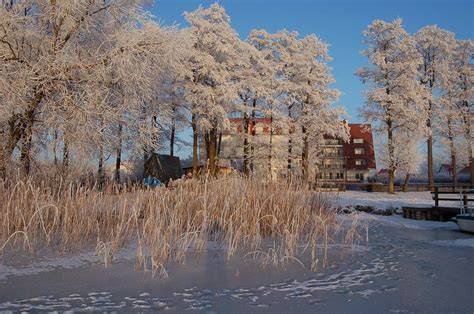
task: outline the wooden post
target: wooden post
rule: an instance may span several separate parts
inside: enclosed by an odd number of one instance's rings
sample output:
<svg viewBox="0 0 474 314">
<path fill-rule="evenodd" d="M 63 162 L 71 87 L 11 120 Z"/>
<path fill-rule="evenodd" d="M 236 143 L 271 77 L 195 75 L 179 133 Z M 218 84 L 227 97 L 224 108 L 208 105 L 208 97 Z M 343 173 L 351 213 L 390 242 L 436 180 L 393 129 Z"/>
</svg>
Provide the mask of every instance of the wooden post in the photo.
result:
<svg viewBox="0 0 474 314">
<path fill-rule="evenodd" d="M 434 187 L 435 197 L 435 206 L 437 207 L 439 206 L 438 191 L 438 187 Z"/>
</svg>

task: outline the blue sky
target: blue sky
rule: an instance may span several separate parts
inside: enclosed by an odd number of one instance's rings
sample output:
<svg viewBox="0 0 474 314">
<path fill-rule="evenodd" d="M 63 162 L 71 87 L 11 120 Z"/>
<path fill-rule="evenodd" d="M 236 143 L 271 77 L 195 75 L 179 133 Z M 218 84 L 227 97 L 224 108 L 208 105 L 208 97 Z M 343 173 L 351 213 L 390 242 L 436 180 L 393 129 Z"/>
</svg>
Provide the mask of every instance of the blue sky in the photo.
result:
<svg viewBox="0 0 474 314">
<path fill-rule="evenodd" d="M 358 116 L 358 109 L 364 102 L 363 92 L 365 87 L 354 74 L 355 70 L 365 64 L 366 60 L 359 52 L 365 48 L 362 44 L 362 32 L 375 18 L 390 21 L 398 17 L 403 18 L 405 29 L 410 33 L 414 33 L 423 26 L 433 24 L 455 33 L 458 39 L 474 39 L 474 0 L 400 0 L 396 1 L 382 0 L 336 0 L 332 1 L 326 0 L 319 1 L 301 0 L 222 0 L 218 3 L 224 6 L 231 19 L 231 25 L 239 34 L 242 39 L 246 38 L 251 30 L 257 28 L 263 28 L 270 32 L 274 32 L 284 29 L 299 32 L 301 36 L 313 33 L 330 45 L 330 54 L 333 59 L 331 64 L 336 82 L 334 86 L 344 94 L 337 103 L 345 107 L 350 117 L 350 122 L 362 122 Z M 208 6 L 217 1 L 193 0 L 156 0 L 151 10 L 158 20 L 167 25 L 177 23 L 183 26 L 188 26 L 181 14 L 185 11 L 194 11 L 199 5 Z M 190 151 L 185 150 L 179 153 L 183 158 L 188 155 Z"/>
</svg>

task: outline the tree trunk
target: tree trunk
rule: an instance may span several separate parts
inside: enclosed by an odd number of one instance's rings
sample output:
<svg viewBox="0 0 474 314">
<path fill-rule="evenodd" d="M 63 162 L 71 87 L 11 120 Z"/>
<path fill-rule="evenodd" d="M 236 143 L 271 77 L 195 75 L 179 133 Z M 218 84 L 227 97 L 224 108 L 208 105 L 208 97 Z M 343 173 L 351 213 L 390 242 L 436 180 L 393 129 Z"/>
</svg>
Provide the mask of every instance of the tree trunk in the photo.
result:
<svg viewBox="0 0 474 314">
<path fill-rule="evenodd" d="M 456 186 L 458 185 L 457 172 L 457 168 L 456 153 L 452 151 L 451 152 L 451 159 L 452 175 L 453 185 Z"/>
<path fill-rule="evenodd" d="M 56 131 L 55 129 L 53 134 L 54 138 L 53 149 L 54 162 L 54 166 L 57 167 L 58 165 L 58 159 L 57 155 L 58 141 L 59 137 L 57 129 Z"/>
<path fill-rule="evenodd" d="M 291 108 L 292 107 L 291 104 L 288 108 L 288 115 L 289 119 L 288 130 L 288 151 L 287 168 L 288 170 L 287 175 L 289 179 L 291 175 L 292 161 L 292 147 L 291 128 L 291 117 L 292 119 Z"/>
<path fill-rule="evenodd" d="M 115 170 L 114 179 L 117 184 L 121 183 L 120 182 L 120 171 L 121 165 L 122 145 L 122 125 L 123 124 L 119 123 L 118 128 L 118 144 L 116 150 L 116 157 Z"/>
<path fill-rule="evenodd" d="M 192 168 L 192 172 L 194 177 L 197 177 L 198 173 L 198 135 L 196 117 L 194 113 L 192 116 L 192 123 L 193 139 Z"/>
<path fill-rule="evenodd" d="M 309 175 L 309 149 L 308 136 L 306 127 L 302 124 L 302 135 L 303 139 L 302 156 L 301 167 L 302 165 L 302 172 L 303 184 L 307 184 L 308 183 Z M 306 104 L 309 105 L 310 99 L 309 93 L 306 98 L 306 103 L 305 101 L 302 105 L 302 112 L 301 114 L 303 118 L 307 115 L 306 109 L 307 110 Z M 311 81 L 308 81 L 308 85 L 311 86 Z M 312 68 L 310 72 L 311 74 L 312 70 Z"/>
<path fill-rule="evenodd" d="M 395 193 L 394 188 L 394 183 L 395 173 L 394 169 L 389 169 L 389 180 L 388 189 L 388 193 L 393 194 Z"/>
<path fill-rule="evenodd" d="M 222 137 L 222 132 L 219 132 L 218 140 L 217 149 L 217 158 L 219 159 L 221 151 Z"/>
<path fill-rule="evenodd" d="M 395 175 L 394 154 L 394 148 L 392 128 L 392 124 L 391 120 L 388 120 L 387 124 L 388 130 L 388 139 L 389 161 L 388 169 L 389 173 L 389 176 L 388 193 L 393 194 L 394 194 L 394 183 Z"/>
<path fill-rule="evenodd" d="M 69 165 L 69 143 L 65 136 L 64 137 L 63 142 L 64 140 L 63 147 L 63 158 L 62 163 L 63 171 L 66 171 Z"/>
<path fill-rule="evenodd" d="M 174 150 L 175 138 L 176 120 L 176 116 L 175 118 L 176 112 L 176 107 L 174 104 L 172 109 L 173 113 L 172 122 L 171 126 L 170 143 L 170 156 L 174 156 Z"/>
<path fill-rule="evenodd" d="M 404 192 L 408 192 L 408 186 L 410 178 L 410 173 L 407 172 L 405 177 L 405 181 L 404 182 L 402 191 Z"/>
<path fill-rule="evenodd" d="M 146 161 L 153 155 L 154 151 L 147 143 L 144 143 L 143 146 L 143 150 L 144 164 L 142 165 L 145 165 Z M 151 125 L 157 128 L 158 128 L 157 123 L 157 116 L 153 115 L 155 116 L 152 116 L 153 125 Z M 156 133 L 152 133 L 151 137 L 152 139 L 152 143 L 156 143 L 157 140 Z M 144 120 L 147 120 L 147 115 L 145 107 L 143 110 L 144 118 Z"/>
<path fill-rule="evenodd" d="M 308 161 L 309 153 L 309 148 L 308 137 L 306 127 L 302 126 L 303 141 L 302 160 L 302 170 L 303 182 L 306 183 L 308 182 L 309 174 L 309 159 Z"/>
<path fill-rule="evenodd" d="M 247 104 L 244 102 L 244 121 L 243 127 L 244 141 L 244 145 L 243 150 L 244 148 L 243 161 L 243 166 L 244 176 L 248 176 L 250 172 L 249 159 L 249 143 L 248 139 L 249 129 L 249 117 L 247 111 L 246 113 L 246 108 Z"/>
<path fill-rule="evenodd" d="M 25 131 L 22 137 L 23 137 L 23 141 L 20 150 L 21 152 L 20 159 L 22 170 L 22 174 L 25 178 L 29 176 L 31 168 L 31 159 L 32 137 L 32 127 L 33 121 L 29 120 L 26 127 Z"/>
<path fill-rule="evenodd" d="M 34 96 L 29 104 L 28 109 L 23 115 L 15 114 L 10 118 L 8 123 L 9 127 L 9 134 L 7 143 L 0 155 L 0 176 L 5 178 L 6 174 L 6 167 L 12 156 L 15 148 L 20 140 L 25 137 L 25 132 L 32 131 L 34 119 L 34 115 L 38 106 L 43 98 L 43 92 L 35 92 Z M 30 152 L 28 151 L 27 155 L 24 156 L 24 160 L 28 165 L 24 164 L 24 171 L 27 167 L 29 174 Z M 27 146 L 23 147 L 23 150 L 28 150 L 31 148 L 27 145 L 31 145 L 31 138 L 32 134 L 26 135 L 26 140 Z M 30 143 L 27 142 L 29 138 Z M 26 153 L 25 151 L 21 153 Z"/>
<path fill-rule="evenodd" d="M 427 148 L 428 166 L 428 179 L 429 187 L 430 191 L 434 191 L 434 181 L 433 162 L 433 140 L 432 135 L 429 135 L 427 141 Z"/>
<path fill-rule="evenodd" d="M 292 163 L 292 140 L 289 133 L 288 146 L 288 158 L 287 163 L 288 175 L 289 177 L 291 173 Z"/>
<path fill-rule="evenodd" d="M 254 98 L 253 102 L 252 115 L 251 130 L 252 140 L 252 144 L 251 142 L 250 147 L 251 153 L 250 151 L 251 156 L 250 161 L 250 170 L 253 174 L 254 170 L 254 165 L 255 157 L 254 146 L 255 140 L 254 138 L 256 134 L 256 98 Z"/>
<path fill-rule="evenodd" d="M 474 187 L 474 157 L 472 157 L 472 153 L 471 151 L 470 164 L 469 162 L 470 176 L 470 180 L 471 188 Z"/>
<path fill-rule="evenodd" d="M 20 159 L 24 176 L 26 177 L 30 175 L 31 161 L 31 156 L 32 140 L 33 132 L 34 114 L 35 110 L 31 109 L 24 115 L 24 126 L 22 134 L 23 142 L 20 150 L 21 152 Z"/>
<path fill-rule="evenodd" d="M 208 169 L 209 173 L 213 176 L 217 176 L 217 166 L 218 168 L 217 161 L 217 132 L 216 128 L 213 128 L 209 131 L 208 131 L 205 138 L 207 147 L 208 147 L 207 151 Z"/>
<path fill-rule="evenodd" d="M 274 115 L 270 114 L 270 123 L 269 130 L 270 134 L 269 143 L 269 166 L 269 171 L 270 179 L 273 180 L 272 163 L 272 157 L 273 139 L 273 116 Z"/>
<path fill-rule="evenodd" d="M 6 144 L 0 152 L 0 175 L 2 179 L 6 179 L 6 174 L 7 166 L 13 154 L 13 152 L 22 135 L 23 123 L 22 116 L 17 114 L 11 117 L 8 122 L 9 127 L 8 134 L 8 139 Z"/>
<path fill-rule="evenodd" d="M 469 169 L 470 177 L 470 184 L 473 189 L 474 187 L 474 160 L 472 148 L 473 147 L 473 143 L 471 133 L 471 111 L 469 103 L 466 101 L 464 101 L 463 104 L 466 109 L 464 114 L 463 117 L 465 128 L 464 136 L 466 140 L 467 144 L 468 154 Z"/>
<path fill-rule="evenodd" d="M 104 157 L 102 145 L 99 149 L 98 171 L 98 186 L 99 190 L 102 190 L 105 184 L 105 180 L 104 163 Z"/>
<path fill-rule="evenodd" d="M 457 181 L 457 171 L 456 152 L 454 140 L 454 133 L 452 127 L 452 123 L 450 119 L 448 118 L 447 124 L 448 132 L 448 138 L 450 150 L 451 159 L 452 177 L 452 181 L 454 186 L 457 186 L 458 182 Z"/>
<path fill-rule="evenodd" d="M 429 111 L 430 116 L 427 121 L 427 126 L 429 130 L 430 134 L 428 136 L 427 140 L 427 144 L 428 174 L 428 179 L 429 187 L 430 191 L 434 191 L 434 182 L 433 161 L 433 138 L 431 133 L 432 129 L 431 116 L 432 104 L 430 100 L 429 103 Z"/>
</svg>

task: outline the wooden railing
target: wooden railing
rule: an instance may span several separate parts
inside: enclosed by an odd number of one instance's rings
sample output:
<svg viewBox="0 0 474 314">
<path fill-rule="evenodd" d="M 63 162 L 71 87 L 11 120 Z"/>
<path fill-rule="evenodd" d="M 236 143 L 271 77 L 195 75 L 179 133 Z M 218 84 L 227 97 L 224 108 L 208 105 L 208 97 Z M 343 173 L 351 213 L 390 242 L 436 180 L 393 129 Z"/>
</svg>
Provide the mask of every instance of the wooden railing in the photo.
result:
<svg viewBox="0 0 474 314">
<path fill-rule="evenodd" d="M 453 186 L 447 187 L 441 186 L 436 186 L 431 194 L 433 199 L 435 203 L 435 207 L 439 207 L 440 202 L 449 201 L 456 201 L 466 209 L 469 207 L 469 203 L 474 203 L 474 189 L 470 187 L 460 186 Z"/>
</svg>

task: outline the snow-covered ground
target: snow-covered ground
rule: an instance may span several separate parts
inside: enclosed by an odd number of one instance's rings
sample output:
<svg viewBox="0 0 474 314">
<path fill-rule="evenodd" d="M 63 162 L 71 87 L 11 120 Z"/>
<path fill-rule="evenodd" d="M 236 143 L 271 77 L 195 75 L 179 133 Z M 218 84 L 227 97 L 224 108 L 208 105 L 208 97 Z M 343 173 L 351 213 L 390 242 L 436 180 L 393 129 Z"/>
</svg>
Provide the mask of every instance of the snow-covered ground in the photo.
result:
<svg viewBox="0 0 474 314">
<path fill-rule="evenodd" d="M 336 203 L 341 207 L 359 205 L 372 206 L 377 209 L 400 208 L 403 206 L 418 206 L 422 207 L 435 205 L 430 192 L 409 192 L 392 194 L 377 192 L 353 191 L 345 191 L 343 192 L 339 192 L 336 196 Z M 443 205 L 450 206 L 459 206 L 459 202 L 443 202 Z"/>
</svg>

